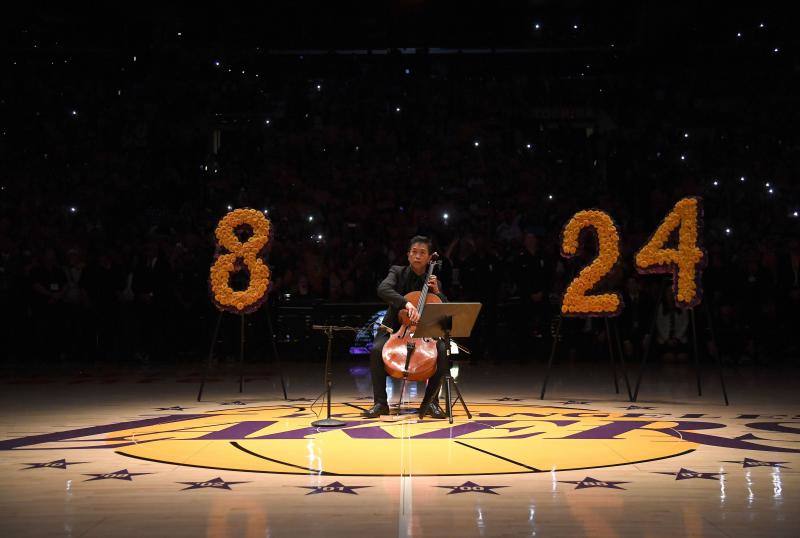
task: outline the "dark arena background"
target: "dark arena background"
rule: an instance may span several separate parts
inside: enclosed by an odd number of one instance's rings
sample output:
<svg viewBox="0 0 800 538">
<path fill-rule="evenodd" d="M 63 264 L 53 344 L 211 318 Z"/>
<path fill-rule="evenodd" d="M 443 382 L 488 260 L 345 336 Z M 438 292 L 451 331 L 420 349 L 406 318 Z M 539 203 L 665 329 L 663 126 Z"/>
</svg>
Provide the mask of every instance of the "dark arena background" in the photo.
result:
<svg viewBox="0 0 800 538">
<path fill-rule="evenodd" d="M 0 463 L 2 536 L 122 537 L 161 536 L 796 536 L 800 528 L 800 396 L 797 391 L 800 350 L 800 33 L 789 3 L 476 1 L 313 2 L 300 0 L 249 6 L 52 6 L 9 11 L 0 23 Z M 399 324 L 398 313 L 411 315 L 413 328 Z"/>
</svg>

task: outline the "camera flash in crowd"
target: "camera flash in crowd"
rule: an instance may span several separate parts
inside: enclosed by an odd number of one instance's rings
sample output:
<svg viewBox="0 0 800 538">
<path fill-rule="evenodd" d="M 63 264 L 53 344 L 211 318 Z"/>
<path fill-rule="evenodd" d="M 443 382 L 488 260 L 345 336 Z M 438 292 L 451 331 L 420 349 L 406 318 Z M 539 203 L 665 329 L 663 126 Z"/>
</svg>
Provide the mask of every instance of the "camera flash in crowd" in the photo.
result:
<svg viewBox="0 0 800 538">
<path fill-rule="evenodd" d="M 745 182 L 746 179 L 745 176 L 741 176 L 740 178 L 740 182 Z"/>
<path fill-rule="evenodd" d="M 684 132 L 683 136 L 685 139 L 689 138 L 689 134 L 688 132 Z"/>
<path fill-rule="evenodd" d="M 395 109 L 397 113 L 398 111 L 398 114 L 401 110 L 401 107 L 397 106 Z"/>
<path fill-rule="evenodd" d="M 447 221 L 449 218 L 449 214 L 447 213 L 443 213 L 442 217 L 444 221 Z"/>
<path fill-rule="evenodd" d="M 75 206 L 71 206 L 70 205 L 69 210 L 71 213 L 75 213 L 77 212 L 77 208 Z"/>
<path fill-rule="evenodd" d="M 226 206 L 228 211 L 231 211 L 233 209 L 231 205 L 228 205 Z"/>
<path fill-rule="evenodd" d="M 712 183 L 714 187 L 720 186 L 719 185 L 719 181 L 715 179 Z"/>
<path fill-rule="evenodd" d="M 532 144 L 528 143 L 527 145 L 526 143 L 526 148 L 528 149 L 532 149 Z"/>
<path fill-rule="evenodd" d="M 551 194 L 548 194 L 547 198 L 549 199 L 547 200 L 553 200 L 554 198 L 555 197 Z"/>
<path fill-rule="evenodd" d="M 732 231 L 731 228 L 727 227 L 725 229 L 725 234 L 727 235 L 731 235 Z"/>
<path fill-rule="evenodd" d="M 314 218 L 313 215 L 309 215 L 308 217 L 308 221 L 311 222 L 313 222 Z"/>
<path fill-rule="evenodd" d="M 478 140 L 473 141 L 474 147 L 479 147 L 480 143 Z"/>
<path fill-rule="evenodd" d="M 680 158 L 681 161 L 685 161 L 686 160 L 686 156 L 685 155 L 681 155 Z"/>
<path fill-rule="evenodd" d="M 793 210 L 792 216 L 796 218 L 800 215 L 800 214 L 796 209 L 794 212 Z"/>
</svg>

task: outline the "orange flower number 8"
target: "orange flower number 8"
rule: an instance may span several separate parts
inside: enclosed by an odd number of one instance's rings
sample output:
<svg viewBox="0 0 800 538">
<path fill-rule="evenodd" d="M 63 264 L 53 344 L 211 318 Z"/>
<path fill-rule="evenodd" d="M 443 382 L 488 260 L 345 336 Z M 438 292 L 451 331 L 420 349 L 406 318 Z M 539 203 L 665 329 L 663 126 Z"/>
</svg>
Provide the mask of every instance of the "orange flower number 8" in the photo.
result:
<svg viewBox="0 0 800 538">
<path fill-rule="evenodd" d="M 271 271 L 259 256 L 269 240 L 270 224 L 267 218 L 259 211 L 252 209 L 236 209 L 225 215 L 218 224 L 215 233 L 219 245 L 229 252 L 218 256 L 210 270 L 210 284 L 212 299 L 218 308 L 237 314 L 248 313 L 257 309 L 266 297 Z M 233 289 L 230 284 L 231 274 L 244 269 L 235 263 L 241 258 L 249 273 L 249 283 L 247 289 L 239 291 Z M 247 226 L 252 230 L 252 235 L 243 243 L 235 234 L 236 227 Z"/>
</svg>

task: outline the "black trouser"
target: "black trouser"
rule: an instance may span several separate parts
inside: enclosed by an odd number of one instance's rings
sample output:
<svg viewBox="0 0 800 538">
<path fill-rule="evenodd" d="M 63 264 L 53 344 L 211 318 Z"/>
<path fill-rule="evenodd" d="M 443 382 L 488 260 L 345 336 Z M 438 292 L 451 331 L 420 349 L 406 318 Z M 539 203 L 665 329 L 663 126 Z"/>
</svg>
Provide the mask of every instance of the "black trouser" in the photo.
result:
<svg viewBox="0 0 800 538">
<path fill-rule="evenodd" d="M 380 333 L 375 339 L 370 355 L 370 367 L 374 398 L 375 403 L 387 404 L 386 381 L 387 376 L 382 357 L 382 350 L 389 337 L 387 333 Z M 438 390 L 441 378 L 448 367 L 446 351 L 444 341 L 437 341 L 437 349 L 438 355 L 436 372 L 429 378 L 425 396 L 428 401 L 434 401 L 438 402 Z"/>
</svg>

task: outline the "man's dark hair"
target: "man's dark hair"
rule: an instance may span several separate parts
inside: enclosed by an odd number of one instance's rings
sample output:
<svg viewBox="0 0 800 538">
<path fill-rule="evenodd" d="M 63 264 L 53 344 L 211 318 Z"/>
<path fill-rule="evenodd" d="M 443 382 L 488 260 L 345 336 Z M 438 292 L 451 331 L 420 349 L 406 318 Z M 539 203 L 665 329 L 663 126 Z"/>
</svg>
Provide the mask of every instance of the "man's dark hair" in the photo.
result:
<svg viewBox="0 0 800 538">
<path fill-rule="evenodd" d="M 413 245 L 420 243 L 425 244 L 427 248 L 429 253 L 432 253 L 433 249 L 433 243 L 431 238 L 425 236 L 417 235 L 412 238 L 409 242 L 408 250 L 410 251 Z"/>
</svg>

